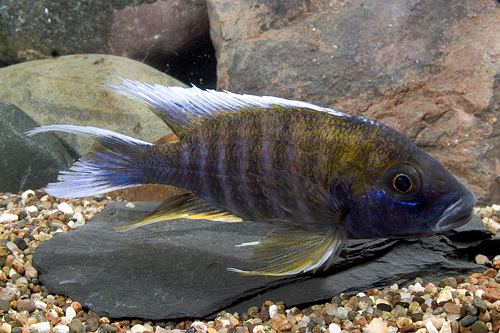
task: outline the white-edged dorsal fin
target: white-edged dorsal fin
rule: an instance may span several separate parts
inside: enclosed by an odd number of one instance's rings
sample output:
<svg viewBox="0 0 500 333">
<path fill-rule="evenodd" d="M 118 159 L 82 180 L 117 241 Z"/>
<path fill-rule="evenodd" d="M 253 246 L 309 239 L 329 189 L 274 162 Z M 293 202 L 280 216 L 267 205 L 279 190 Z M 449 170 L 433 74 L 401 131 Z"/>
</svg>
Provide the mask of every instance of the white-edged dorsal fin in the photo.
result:
<svg viewBox="0 0 500 333">
<path fill-rule="evenodd" d="M 221 117 L 232 116 L 247 112 L 260 112 L 277 107 L 288 108 L 306 108 L 318 111 L 326 112 L 340 116 L 346 116 L 343 113 L 304 102 L 288 100 L 275 97 L 264 96 L 242 95 L 225 91 L 223 92 L 212 90 L 202 90 L 194 86 L 190 88 L 174 87 L 168 87 L 157 84 L 152 85 L 126 79 L 120 78 L 125 86 L 106 83 L 105 87 L 110 87 L 119 93 L 138 100 L 147 106 L 180 138 L 193 129 L 202 125 L 207 122 Z"/>
</svg>

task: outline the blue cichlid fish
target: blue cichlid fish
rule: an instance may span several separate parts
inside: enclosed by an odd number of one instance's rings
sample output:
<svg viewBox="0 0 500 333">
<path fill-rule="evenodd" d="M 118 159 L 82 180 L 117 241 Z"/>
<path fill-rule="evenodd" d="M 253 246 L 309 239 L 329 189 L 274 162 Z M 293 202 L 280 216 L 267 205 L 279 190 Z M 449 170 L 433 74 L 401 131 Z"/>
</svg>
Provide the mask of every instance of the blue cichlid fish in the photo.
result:
<svg viewBox="0 0 500 333">
<path fill-rule="evenodd" d="M 241 244 L 254 247 L 253 259 L 267 261 L 269 265 L 253 271 L 229 269 L 247 275 L 289 275 L 314 270 L 334 262 L 347 238 L 402 237 L 437 233 L 463 225 L 472 217 L 475 197 L 436 160 L 421 150 L 402 134 L 386 126 L 359 116 L 352 116 L 307 103 L 272 97 L 262 97 L 199 89 L 150 85 L 123 79 L 123 85 L 107 85 L 123 95 L 134 98 L 146 105 L 180 138 L 178 142 L 162 145 L 156 145 L 100 128 L 65 125 L 42 126 L 29 131 L 28 135 L 51 131 L 61 131 L 87 136 L 96 141 L 86 156 L 76 161 L 69 171 L 61 171 L 57 182 L 46 186 L 46 192 L 57 197 L 77 197 L 88 196 L 137 185 L 152 183 L 173 185 L 193 192 L 165 200 L 153 214 L 124 228 L 129 229 L 145 224 L 182 217 L 230 221 L 268 221 L 281 227 L 259 241 Z"/>
</svg>

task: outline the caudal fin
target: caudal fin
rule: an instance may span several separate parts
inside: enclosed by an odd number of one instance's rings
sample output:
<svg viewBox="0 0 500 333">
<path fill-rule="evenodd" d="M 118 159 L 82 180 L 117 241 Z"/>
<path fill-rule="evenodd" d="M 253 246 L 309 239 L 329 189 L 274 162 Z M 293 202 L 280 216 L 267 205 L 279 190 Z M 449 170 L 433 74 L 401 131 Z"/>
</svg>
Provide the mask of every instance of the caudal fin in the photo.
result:
<svg viewBox="0 0 500 333">
<path fill-rule="evenodd" d="M 108 130 L 89 126 L 59 125 L 40 126 L 25 133 L 29 136 L 50 131 L 58 131 L 81 135 L 91 138 L 96 141 L 87 154 L 81 158 L 67 171 L 60 171 L 57 183 L 49 183 L 45 190 L 48 194 L 58 197 L 79 197 L 90 196 L 137 185 L 146 184 L 145 174 L 142 169 L 146 166 L 143 160 L 151 143 L 139 140 Z"/>
</svg>

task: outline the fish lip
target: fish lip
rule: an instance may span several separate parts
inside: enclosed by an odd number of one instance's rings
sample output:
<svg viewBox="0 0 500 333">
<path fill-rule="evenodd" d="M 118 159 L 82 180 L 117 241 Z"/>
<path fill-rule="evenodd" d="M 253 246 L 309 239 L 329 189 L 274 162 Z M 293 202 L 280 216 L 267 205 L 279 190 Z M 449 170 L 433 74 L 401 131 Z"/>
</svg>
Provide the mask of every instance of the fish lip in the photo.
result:
<svg viewBox="0 0 500 333">
<path fill-rule="evenodd" d="M 445 231 L 456 228 L 465 224 L 472 218 L 473 214 L 473 208 L 476 202 L 476 198 L 474 194 L 468 190 L 462 195 L 462 197 L 447 208 L 436 223 L 430 228 L 435 232 L 440 232 Z"/>
</svg>

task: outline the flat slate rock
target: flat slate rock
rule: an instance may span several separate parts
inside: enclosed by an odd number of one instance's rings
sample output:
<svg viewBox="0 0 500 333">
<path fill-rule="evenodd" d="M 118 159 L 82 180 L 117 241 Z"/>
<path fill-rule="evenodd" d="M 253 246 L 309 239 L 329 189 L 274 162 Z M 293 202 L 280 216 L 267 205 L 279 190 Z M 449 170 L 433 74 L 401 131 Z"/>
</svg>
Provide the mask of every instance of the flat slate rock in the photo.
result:
<svg viewBox="0 0 500 333">
<path fill-rule="evenodd" d="M 437 282 L 446 277 L 485 271 L 486 267 L 474 264 L 474 256 L 479 253 L 492 255 L 500 244 L 500 240 L 484 228 L 479 218 L 474 217 L 469 224 L 453 231 L 428 237 L 397 239 L 351 240 L 336 265 L 327 271 L 288 277 L 249 277 L 226 271 L 227 267 L 250 269 L 260 267 L 262 263 L 250 261 L 251 249 L 234 246 L 241 243 L 258 240 L 269 232 L 272 225 L 257 222 L 225 223 L 211 221 L 181 219 L 147 226 L 120 233 L 117 228 L 152 211 L 159 203 L 135 202 L 135 208 L 127 208 L 123 202 L 110 204 L 81 228 L 66 234 L 61 233 L 36 248 L 33 265 L 39 270 L 41 282 L 52 292 L 68 296 L 101 315 L 113 318 L 131 318 L 166 319 L 182 317 L 211 317 L 221 310 L 243 312 L 252 306 L 259 306 L 267 300 L 282 301 L 289 306 L 325 301 L 342 292 L 353 294 L 375 288 L 384 288 L 394 283 L 407 287 L 418 275 L 426 282 Z"/>
</svg>

